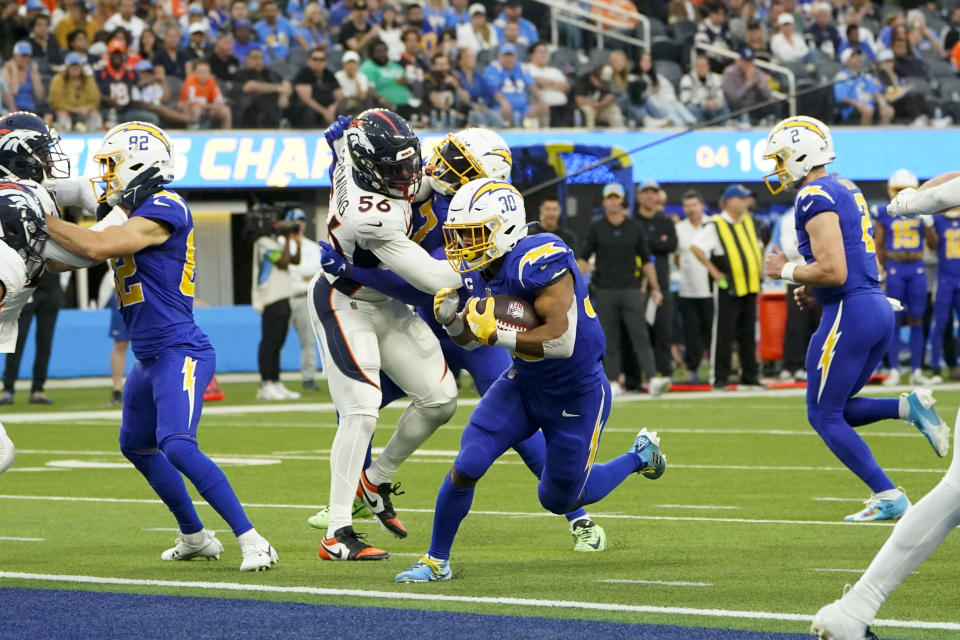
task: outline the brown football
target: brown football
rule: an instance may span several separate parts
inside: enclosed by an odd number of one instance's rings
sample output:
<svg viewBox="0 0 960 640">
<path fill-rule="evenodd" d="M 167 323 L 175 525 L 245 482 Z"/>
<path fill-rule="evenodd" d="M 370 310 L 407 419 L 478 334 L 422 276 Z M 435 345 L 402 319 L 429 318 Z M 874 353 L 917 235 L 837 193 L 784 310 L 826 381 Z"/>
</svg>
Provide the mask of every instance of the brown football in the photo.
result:
<svg viewBox="0 0 960 640">
<path fill-rule="evenodd" d="M 516 297 L 505 295 L 494 295 L 494 315 L 497 321 L 498 328 L 503 330 L 524 331 L 529 330 L 541 325 L 542 321 L 536 312 L 532 303 Z M 487 299 L 481 299 L 477 304 L 477 311 L 483 314 L 487 303 Z"/>
</svg>

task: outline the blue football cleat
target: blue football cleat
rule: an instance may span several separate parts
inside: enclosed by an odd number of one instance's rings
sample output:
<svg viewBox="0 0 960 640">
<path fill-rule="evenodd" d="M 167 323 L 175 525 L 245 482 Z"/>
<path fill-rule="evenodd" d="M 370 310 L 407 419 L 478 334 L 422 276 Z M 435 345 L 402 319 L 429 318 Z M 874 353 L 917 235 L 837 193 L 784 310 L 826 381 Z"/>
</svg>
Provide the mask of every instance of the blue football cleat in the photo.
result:
<svg viewBox="0 0 960 640">
<path fill-rule="evenodd" d="M 930 389 L 920 388 L 909 394 L 905 394 L 910 409 L 909 420 L 926 438 L 938 456 L 943 457 L 949 452 L 950 442 L 950 431 L 948 426 L 941 418 L 934 407 L 936 402 Z"/>
<path fill-rule="evenodd" d="M 638 434 L 634 444 L 630 451 L 637 457 L 639 464 L 637 472 L 650 479 L 656 479 L 663 475 L 666 467 L 666 457 L 661 451 L 659 445 L 660 441 L 656 432 L 648 432 L 644 427 Z"/>
<path fill-rule="evenodd" d="M 880 499 L 875 494 L 865 502 L 866 506 L 863 510 L 845 517 L 844 520 L 850 522 L 863 522 L 889 520 L 898 520 L 907 510 L 911 505 L 905 494 L 901 493 L 900 496 L 894 499 Z"/>
<path fill-rule="evenodd" d="M 418 562 L 404 570 L 395 577 L 395 582 L 400 583 L 425 583 L 433 581 L 448 580 L 452 577 L 452 571 L 450 567 L 449 561 L 437 559 L 424 555 Z"/>
</svg>

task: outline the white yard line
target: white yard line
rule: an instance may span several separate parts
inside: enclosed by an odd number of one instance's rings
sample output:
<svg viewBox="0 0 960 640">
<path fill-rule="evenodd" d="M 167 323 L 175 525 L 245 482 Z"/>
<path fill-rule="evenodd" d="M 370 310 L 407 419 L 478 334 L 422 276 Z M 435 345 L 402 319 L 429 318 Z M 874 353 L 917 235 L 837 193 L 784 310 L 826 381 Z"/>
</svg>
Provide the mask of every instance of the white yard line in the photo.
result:
<svg viewBox="0 0 960 640">
<path fill-rule="evenodd" d="M 830 502 L 856 502 L 863 503 L 866 501 L 862 498 L 855 498 L 833 497 L 816 497 L 812 499 L 815 501 Z"/>
<path fill-rule="evenodd" d="M 682 509 L 705 510 L 737 510 L 741 508 L 738 506 L 704 505 L 691 505 L 669 504 L 662 504 L 658 505 L 653 505 L 654 507 L 668 509 Z"/>
<path fill-rule="evenodd" d="M 668 586 L 695 587 L 712 587 L 713 583 L 678 581 L 645 580 L 637 579 L 601 579 L 595 581 L 602 583 L 625 584 L 657 585 Z"/>
<path fill-rule="evenodd" d="M 46 540 L 45 538 L 23 537 L 18 537 L 0 536 L 0 541 L 5 541 L 28 542 L 41 542 Z"/>
<path fill-rule="evenodd" d="M 865 571 L 862 569 L 856 569 L 834 568 L 811 568 L 808 570 L 815 572 L 842 573 L 850 573 L 861 574 Z"/>
<path fill-rule="evenodd" d="M 761 620 L 776 620 L 807 623 L 812 616 L 808 613 L 793 613 L 676 607 L 505 597 L 462 596 L 433 593 L 410 592 L 405 590 L 383 591 L 295 586 L 284 586 L 222 582 L 150 580 L 93 576 L 44 574 L 7 571 L 0 571 L 0 578 L 61 583 L 131 586 L 265 593 L 283 593 L 356 598 L 392 601 L 401 600 L 428 602 L 451 602 L 505 606 L 558 608 L 706 617 Z M 960 631 L 960 622 L 943 622 L 908 620 L 876 620 L 874 625 L 914 629 L 930 629 Z"/>
<path fill-rule="evenodd" d="M 729 518 L 688 516 L 666 516 L 593 513 L 595 518 L 653 521 L 677 521 L 773 525 L 860 526 L 870 526 L 893 527 L 895 522 L 858 522 L 770 519 Z M 0 500 L 50 501 L 99 503 L 155 504 L 160 505 L 161 501 L 153 499 L 85 497 L 65 496 L 35 496 L 0 494 Z M 545 517 L 556 517 L 556 515 L 545 511 L 539 512 L 529 512 L 472 510 L 470 514 L 501 517 L 510 516 Z M 245 508 L 275 508 L 280 509 L 319 510 L 323 505 L 282 504 L 266 503 L 243 503 Z M 435 509 L 409 508 L 401 508 L 399 512 L 433 514 Z M 194 501 L 195 505 L 206 506 L 204 501 Z"/>
</svg>

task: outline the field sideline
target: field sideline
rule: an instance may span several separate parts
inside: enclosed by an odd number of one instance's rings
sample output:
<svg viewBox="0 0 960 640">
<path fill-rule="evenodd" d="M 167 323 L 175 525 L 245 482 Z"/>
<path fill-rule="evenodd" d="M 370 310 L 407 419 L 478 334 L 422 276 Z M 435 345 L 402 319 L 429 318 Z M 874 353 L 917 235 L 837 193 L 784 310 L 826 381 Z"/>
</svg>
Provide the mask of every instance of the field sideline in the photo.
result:
<svg viewBox="0 0 960 640">
<path fill-rule="evenodd" d="M 288 404 L 256 404 L 253 382 L 223 383 L 228 400 L 207 405 L 199 432 L 203 448 L 223 466 L 258 530 L 279 550 L 280 566 L 268 573 L 240 574 L 238 547 L 221 519 L 204 503 L 199 509 L 207 527 L 216 530 L 226 549 L 218 562 L 162 563 L 158 556 L 175 539 L 174 520 L 135 470 L 121 457 L 116 442 L 120 411 L 107 409 L 105 389 L 62 388 L 50 391 L 57 404 L 35 409 L 21 401 L 0 415 L 18 450 L 17 464 L 0 478 L 0 605 L 0 638 L 24 637 L 44 628 L 44 637 L 184 637 L 193 627 L 196 637 L 267 637 L 271 619 L 317 619 L 311 635 L 277 633 L 274 637 L 370 637 L 368 606 L 404 609 L 388 633 L 401 637 L 444 637 L 433 631 L 455 628 L 461 637 L 493 637 L 483 629 L 500 629 L 504 637 L 640 636 L 654 638 L 803 638 L 813 613 L 857 578 L 890 532 L 890 524 L 846 524 L 841 517 L 858 509 L 869 491 L 834 458 L 807 424 L 800 391 L 677 395 L 657 399 L 625 397 L 614 405 L 597 458 L 600 462 L 626 451 L 640 426 L 660 431 L 669 471 L 655 483 L 637 476 L 588 511 L 608 531 L 609 551 L 575 555 L 566 521 L 539 508 L 534 478 L 511 451 L 479 484 L 473 508 L 453 549 L 454 581 L 424 585 L 395 585 L 391 578 L 427 549 L 437 488 L 457 449 L 460 431 L 476 399 L 466 393 L 456 415 L 399 472 L 405 493 L 394 500 L 411 536 L 398 541 L 364 520 L 356 526 L 394 557 L 379 563 L 321 563 L 315 559 L 320 534 L 304 522 L 326 499 L 329 448 L 335 432 L 335 415 L 325 389 Z M 960 637 L 960 598 L 955 585 L 960 566 L 960 537 L 954 535 L 891 597 L 874 629 L 881 638 L 947 639 Z M 897 420 L 861 430 L 882 465 L 915 502 L 938 482 L 949 460 L 936 458 L 920 434 Z M 111 633 L 97 618 L 104 611 L 180 611 L 195 606 L 197 625 Z M 260 618 L 242 634 L 228 632 L 237 622 L 217 621 L 216 605 Z M 960 385 L 937 390 L 938 407 L 951 425 L 960 401 Z M 374 446 L 385 445 L 402 407 L 383 411 Z M 51 603 L 72 601 L 70 625 L 60 628 Z M 328 627 L 339 615 L 346 632 L 330 634 Z M 873 388 L 870 394 L 891 395 L 892 390 Z M 200 598 L 146 598 L 146 594 Z"/>
</svg>

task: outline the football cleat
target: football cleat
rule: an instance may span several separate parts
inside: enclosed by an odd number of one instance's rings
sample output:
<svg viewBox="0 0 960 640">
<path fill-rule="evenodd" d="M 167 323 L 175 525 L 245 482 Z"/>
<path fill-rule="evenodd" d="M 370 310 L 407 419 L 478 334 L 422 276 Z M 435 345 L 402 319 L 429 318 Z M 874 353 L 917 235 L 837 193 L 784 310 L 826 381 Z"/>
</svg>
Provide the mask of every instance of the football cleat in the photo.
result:
<svg viewBox="0 0 960 640">
<path fill-rule="evenodd" d="M 948 426 L 938 414 L 934 406 L 936 402 L 930 389 L 920 388 L 909 394 L 901 394 L 907 398 L 910 412 L 908 422 L 913 424 L 926 438 L 938 456 L 943 457 L 949 452 L 950 444 L 950 431 Z"/>
<path fill-rule="evenodd" d="M 608 548 L 604 529 L 588 518 L 582 518 L 573 523 L 571 533 L 575 541 L 574 552 L 589 552 L 604 551 Z"/>
<path fill-rule="evenodd" d="M 854 522 L 864 522 L 888 520 L 899 520 L 911 505 L 905 494 L 901 492 L 900 496 L 894 499 L 879 499 L 875 493 L 870 499 L 865 501 L 866 506 L 863 510 L 845 517 L 843 521 Z"/>
<path fill-rule="evenodd" d="M 326 530 L 329 525 L 329 506 L 324 506 L 314 515 L 308 518 L 307 522 L 311 527 L 322 530 Z M 357 519 L 365 519 L 374 516 L 360 498 L 355 498 L 353 503 L 352 518 Z"/>
<path fill-rule="evenodd" d="M 444 560 L 432 558 L 425 554 L 418 562 L 404 570 L 395 577 L 395 582 L 400 583 L 424 583 L 434 581 L 449 580 L 452 576 L 452 571 L 448 560 Z"/>
<path fill-rule="evenodd" d="M 263 382 L 258 389 L 256 396 L 256 400 L 264 400 L 273 401 L 286 399 L 284 395 L 279 390 L 274 387 L 273 383 L 269 382 Z"/>
<path fill-rule="evenodd" d="M 661 451 L 659 445 L 660 441 L 656 432 L 648 432 L 644 427 L 639 433 L 630 452 L 636 456 L 639 462 L 637 472 L 650 479 L 656 479 L 662 476 L 666 468 L 666 457 Z"/>
<path fill-rule="evenodd" d="M 167 561 L 187 561 L 195 558 L 218 559 L 223 550 L 222 545 L 213 532 L 204 529 L 194 534 L 182 534 L 176 538 L 176 546 L 161 553 L 161 559 Z"/>
<path fill-rule="evenodd" d="M 900 373 L 899 369 L 895 368 L 891 368 L 888 373 L 887 377 L 882 383 L 883 386 L 896 386 L 900 384 Z"/>
<path fill-rule="evenodd" d="M 814 617 L 811 626 L 811 633 L 816 634 L 818 639 L 823 640 L 877 640 L 877 636 L 870 631 L 869 627 L 844 611 L 839 601 L 834 602 L 821 608 Z"/>
<path fill-rule="evenodd" d="M 337 529 L 332 538 L 323 538 L 318 551 L 318 558 L 322 560 L 365 561 L 385 560 L 389 558 L 389 553 L 385 551 L 371 546 L 362 541 L 366 534 L 356 533 L 351 525 Z"/>
<path fill-rule="evenodd" d="M 385 483 L 374 485 L 367 479 L 366 470 L 362 471 L 356 495 L 360 498 L 378 520 L 382 529 L 393 534 L 399 538 L 407 537 L 407 531 L 402 523 L 397 517 L 390 498 L 390 494 L 401 495 L 405 492 L 398 491 L 400 483 L 392 485 Z"/>
<path fill-rule="evenodd" d="M 650 378 L 648 388 L 650 397 L 655 397 L 659 396 L 669 391 L 672 383 L 671 378 L 663 376 L 655 376 Z"/>
<path fill-rule="evenodd" d="M 248 542 L 241 542 L 242 561 L 240 568 L 240 572 L 268 570 L 274 565 L 278 563 L 278 555 L 275 550 L 264 537 L 260 536 Z"/>
</svg>

